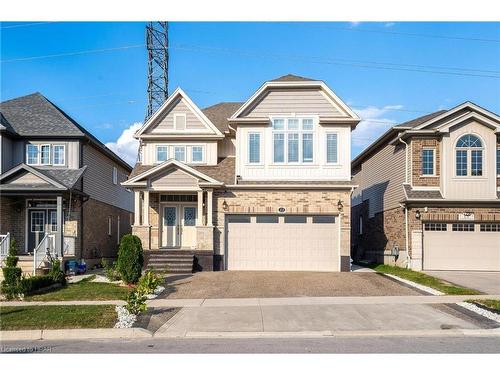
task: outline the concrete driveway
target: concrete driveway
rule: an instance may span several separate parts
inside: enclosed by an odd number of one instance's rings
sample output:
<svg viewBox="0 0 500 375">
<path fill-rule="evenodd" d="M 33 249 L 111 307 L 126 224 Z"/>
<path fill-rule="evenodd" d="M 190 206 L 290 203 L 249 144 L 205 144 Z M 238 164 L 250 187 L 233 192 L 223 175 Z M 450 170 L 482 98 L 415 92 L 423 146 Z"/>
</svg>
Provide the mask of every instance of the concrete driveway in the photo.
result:
<svg viewBox="0 0 500 375">
<path fill-rule="evenodd" d="M 430 275 L 461 286 L 474 289 L 489 294 L 500 294 L 500 272 L 465 271 L 423 271 Z"/>
<path fill-rule="evenodd" d="M 290 272 L 256 271 L 225 271 L 223 272 L 202 272 L 189 275 L 174 275 L 167 277 L 168 286 L 162 297 L 172 299 L 193 299 L 202 298 L 206 299 L 221 298 L 259 298 L 282 297 L 299 297 L 303 296 L 314 297 L 343 296 L 394 296 L 419 295 L 419 293 L 388 278 L 376 273 Z"/>
</svg>

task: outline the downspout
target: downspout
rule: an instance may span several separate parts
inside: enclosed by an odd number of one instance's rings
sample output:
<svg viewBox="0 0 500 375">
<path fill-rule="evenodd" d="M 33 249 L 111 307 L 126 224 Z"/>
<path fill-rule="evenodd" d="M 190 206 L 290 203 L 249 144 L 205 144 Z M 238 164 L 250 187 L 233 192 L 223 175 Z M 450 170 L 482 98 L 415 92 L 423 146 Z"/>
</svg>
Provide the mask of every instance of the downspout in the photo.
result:
<svg viewBox="0 0 500 375">
<path fill-rule="evenodd" d="M 406 260 L 406 268 L 410 268 L 410 264 L 409 247 L 409 235 L 408 214 L 408 210 L 406 204 L 400 204 L 403 209 L 404 207 L 405 217 L 405 238 Z M 409 152 L 409 147 L 408 143 L 407 143 L 399 137 L 398 136 L 398 140 L 405 145 L 405 184 L 407 184 L 409 180 L 408 166 Z"/>
</svg>

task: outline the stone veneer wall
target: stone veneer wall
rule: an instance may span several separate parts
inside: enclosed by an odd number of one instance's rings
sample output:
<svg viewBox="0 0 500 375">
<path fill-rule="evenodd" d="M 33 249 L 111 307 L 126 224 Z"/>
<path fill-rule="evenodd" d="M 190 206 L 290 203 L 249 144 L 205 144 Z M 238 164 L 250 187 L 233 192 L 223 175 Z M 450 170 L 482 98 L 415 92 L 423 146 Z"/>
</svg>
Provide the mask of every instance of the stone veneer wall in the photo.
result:
<svg viewBox="0 0 500 375">
<path fill-rule="evenodd" d="M 411 142 L 411 147 L 412 153 L 411 157 L 412 163 L 412 186 L 440 186 L 440 140 L 433 138 L 414 138 Z M 422 150 L 425 148 L 431 148 L 435 149 L 435 176 L 422 176 Z"/>
<path fill-rule="evenodd" d="M 117 218 L 120 217 L 120 237 L 131 232 L 131 225 L 130 220 L 132 216 L 130 212 L 93 199 L 90 199 L 83 204 L 83 247 L 82 256 L 88 264 L 92 265 L 100 262 L 102 258 L 116 258 L 118 249 L 118 245 L 119 239 L 117 235 Z M 112 236 L 108 235 L 108 217 L 111 217 L 112 225 Z"/>
<path fill-rule="evenodd" d="M 337 203 L 340 199 L 344 205 L 341 223 L 341 269 L 346 271 L 349 267 L 350 249 L 350 190 L 342 191 L 328 191 L 310 190 L 306 191 L 282 190 L 255 190 L 216 190 L 213 197 L 214 201 L 213 223 L 215 227 L 214 236 L 214 248 L 216 256 L 223 257 L 225 250 L 224 236 L 225 230 L 225 214 L 241 213 L 242 214 L 270 213 L 277 214 L 280 207 L 285 207 L 286 213 L 319 214 L 338 214 Z M 222 208 L 225 200 L 228 206 L 227 212 Z"/>
</svg>

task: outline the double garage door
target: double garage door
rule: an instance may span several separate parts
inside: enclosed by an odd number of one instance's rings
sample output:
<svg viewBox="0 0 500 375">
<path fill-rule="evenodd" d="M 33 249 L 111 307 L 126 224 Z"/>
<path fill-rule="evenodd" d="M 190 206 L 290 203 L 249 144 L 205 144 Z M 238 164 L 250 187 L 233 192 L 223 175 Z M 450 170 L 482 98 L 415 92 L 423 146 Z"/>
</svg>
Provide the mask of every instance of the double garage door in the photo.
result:
<svg viewBox="0 0 500 375">
<path fill-rule="evenodd" d="M 464 270 L 487 271 L 500 271 L 500 223 L 424 223 L 423 259 L 423 266 L 425 270 Z"/>
<path fill-rule="evenodd" d="M 226 215 L 226 257 L 228 270 L 264 270 L 287 271 L 339 271 L 339 225 L 337 216 L 329 215 Z"/>
</svg>

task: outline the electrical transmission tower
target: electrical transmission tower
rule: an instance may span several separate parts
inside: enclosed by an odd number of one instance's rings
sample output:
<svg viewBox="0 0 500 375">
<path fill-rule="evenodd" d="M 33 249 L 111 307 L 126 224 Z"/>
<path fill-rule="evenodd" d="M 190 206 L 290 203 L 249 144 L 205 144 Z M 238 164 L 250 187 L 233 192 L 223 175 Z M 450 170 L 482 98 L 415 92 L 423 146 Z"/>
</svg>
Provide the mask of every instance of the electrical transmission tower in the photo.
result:
<svg viewBox="0 0 500 375">
<path fill-rule="evenodd" d="M 145 121 L 165 102 L 168 96 L 168 22 L 149 22 L 146 27 L 146 43 L 148 54 L 148 102 L 147 111 Z"/>
</svg>

